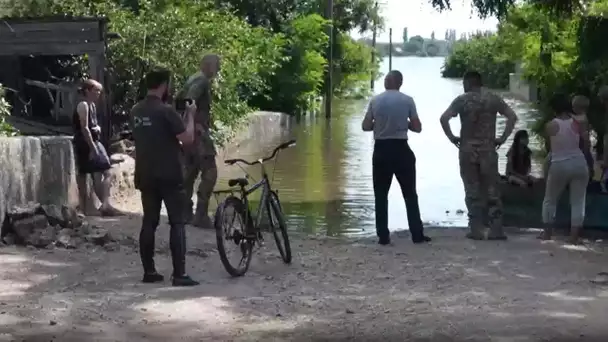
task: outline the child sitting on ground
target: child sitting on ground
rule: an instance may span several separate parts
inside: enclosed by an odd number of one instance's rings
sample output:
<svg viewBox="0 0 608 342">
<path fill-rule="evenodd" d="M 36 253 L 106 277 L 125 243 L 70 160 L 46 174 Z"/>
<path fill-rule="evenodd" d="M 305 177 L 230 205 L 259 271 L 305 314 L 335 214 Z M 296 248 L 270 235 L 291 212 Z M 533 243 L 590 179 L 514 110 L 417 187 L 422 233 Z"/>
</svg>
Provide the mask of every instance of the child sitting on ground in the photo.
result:
<svg viewBox="0 0 608 342">
<path fill-rule="evenodd" d="M 533 176 L 530 175 L 531 169 L 531 151 L 528 146 L 529 140 L 529 136 L 527 130 L 518 130 L 515 135 L 513 142 L 507 154 L 507 160 L 506 175 L 510 183 L 523 187 L 531 186 L 535 180 Z"/>
</svg>

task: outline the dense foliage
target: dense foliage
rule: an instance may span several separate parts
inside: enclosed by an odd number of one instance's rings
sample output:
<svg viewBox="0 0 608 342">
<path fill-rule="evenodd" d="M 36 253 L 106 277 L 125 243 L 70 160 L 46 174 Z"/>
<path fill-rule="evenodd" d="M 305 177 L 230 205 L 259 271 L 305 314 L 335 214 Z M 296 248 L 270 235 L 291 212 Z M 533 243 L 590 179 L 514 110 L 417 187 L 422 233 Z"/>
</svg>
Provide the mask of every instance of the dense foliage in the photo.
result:
<svg viewBox="0 0 608 342">
<path fill-rule="evenodd" d="M 514 66 L 514 59 L 510 58 L 509 48 L 497 35 L 477 34 L 468 39 L 458 41 L 452 45 L 452 50 L 450 54 L 446 59 L 442 71 L 442 76 L 449 78 L 459 78 L 468 70 L 475 69 L 484 75 L 484 81 L 487 86 L 495 88 L 504 88 L 508 86 L 509 78 L 509 73 L 513 72 Z"/>
<path fill-rule="evenodd" d="M 585 3 L 593 2 L 593 0 L 588 1 L 570 0 L 527 0 L 526 3 L 533 5 L 537 8 L 550 13 L 555 16 L 569 16 L 582 8 Z M 471 5 L 476 10 L 480 17 L 485 18 L 493 16 L 500 18 L 505 18 L 514 5 L 523 3 L 522 1 L 514 0 L 470 0 Z M 452 0 L 429 0 L 430 3 L 437 9 L 441 11 L 451 9 L 451 5 L 456 1 Z"/>
<path fill-rule="evenodd" d="M 10 114 L 11 107 L 5 97 L 6 93 L 6 89 L 0 83 L 0 136 L 11 136 L 15 134 L 14 130 L 6 121 L 6 119 Z"/>
<path fill-rule="evenodd" d="M 188 77 L 198 70 L 201 56 L 206 53 L 218 53 L 222 58 L 222 71 L 216 85 L 216 99 L 213 109 L 216 124 L 230 126 L 242 122 L 241 118 L 256 108 L 280 111 L 292 114 L 311 109 L 315 98 L 321 95 L 327 72 L 328 22 L 318 14 L 322 1 L 313 2 L 287 1 L 256 1 L 245 4 L 239 1 L 189 0 L 165 0 L 161 1 L 143 0 L 4 0 L 13 16 L 69 15 L 74 16 L 106 16 L 109 20 L 109 31 L 117 33 L 123 38 L 110 41 L 108 54 L 115 115 L 126 114 L 141 94 L 141 78 L 147 69 L 158 66 L 169 68 L 173 73 L 174 88 L 179 88 Z M 354 91 L 367 91 L 370 74 L 377 71 L 379 65 L 372 65 L 370 60 L 371 50 L 362 43 L 356 42 L 345 33 L 352 29 L 365 32 L 376 14 L 369 0 L 337 0 L 333 26 L 336 37 L 334 44 L 334 86 L 338 95 L 349 95 Z M 86 69 L 86 60 L 80 59 L 82 70 Z"/>
</svg>

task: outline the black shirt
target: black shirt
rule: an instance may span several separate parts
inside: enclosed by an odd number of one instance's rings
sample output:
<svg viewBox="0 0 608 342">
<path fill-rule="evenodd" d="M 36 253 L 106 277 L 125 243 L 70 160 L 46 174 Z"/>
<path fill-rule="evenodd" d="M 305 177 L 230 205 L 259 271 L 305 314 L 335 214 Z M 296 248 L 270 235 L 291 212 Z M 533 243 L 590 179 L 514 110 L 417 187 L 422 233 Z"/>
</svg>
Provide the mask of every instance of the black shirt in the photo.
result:
<svg viewBox="0 0 608 342">
<path fill-rule="evenodd" d="M 180 116 L 173 108 L 162 102 L 160 98 L 153 96 L 148 96 L 133 107 L 131 114 L 130 123 L 135 143 L 135 185 L 138 189 L 159 184 L 170 185 L 181 185 L 184 179 L 183 172 L 183 156 L 181 146 L 176 136 L 185 131 L 185 126 Z"/>
</svg>

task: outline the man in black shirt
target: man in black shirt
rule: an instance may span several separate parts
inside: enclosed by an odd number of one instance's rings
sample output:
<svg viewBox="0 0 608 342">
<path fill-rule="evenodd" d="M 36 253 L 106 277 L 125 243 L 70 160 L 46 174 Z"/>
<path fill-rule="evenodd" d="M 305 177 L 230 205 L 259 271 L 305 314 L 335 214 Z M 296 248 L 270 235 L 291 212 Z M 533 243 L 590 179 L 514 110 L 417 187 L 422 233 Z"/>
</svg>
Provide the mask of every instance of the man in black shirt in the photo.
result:
<svg viewBox="0 0 608 342">
<path fill-rule="evenodd" d="M 155 232 L 160 220 L 161 203 L 164 201 L 171 227 L 170 236 L 170 246 L 173 262 L 173 286 L 191 286 L 199 284 L 186 274 L 185 267 L 186 243 L 184 209 L 186 202 L 183 171 L 183 158 L 181 146 L 191 144 L 194 137 L 194 127 L 193 116 L 196 110 L 196 104 L 187 105 L 184 124 L 179 114 L 171 107 L 165 103 L 168 93 L 171 74 L 165 70 L 151 72 L 146 75 L 147 97 L 133 107 L 131 114 L 131 125 L 136 148 L 135 165 L 135 186 L 140 190 L 143 209 L 143 220 L 140 235 L 140 254 L 144 270 L 143 282 L 151 283 L 164 281 L 164 277 L 157 273 L 154 263 Z"/>
</svg>

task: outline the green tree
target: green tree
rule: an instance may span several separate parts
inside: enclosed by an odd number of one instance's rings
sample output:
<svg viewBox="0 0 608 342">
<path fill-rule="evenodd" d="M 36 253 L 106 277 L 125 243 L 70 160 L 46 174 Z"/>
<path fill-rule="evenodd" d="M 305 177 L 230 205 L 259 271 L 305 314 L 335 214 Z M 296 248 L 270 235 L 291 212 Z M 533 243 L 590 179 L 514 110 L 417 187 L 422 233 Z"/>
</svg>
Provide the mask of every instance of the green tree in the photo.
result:
<svg viewBox="0 0 608 342">
<path fill-rule="evenodd" d="M 422 50 L 422 49 L 424 45 L 424 37 L 423 39 L 420 35 L 416 35 L 416 36 L 411 37 L 409 41 L 410 43 L 418 45 L 417 46 L 419 51 Z"/>
<path fill-rule="evenodd" d="M 438 55 L 439 53 L 439 48 L 436 44 L 432 43 L 428 43 L 430 44 L 427 44 L 425 50 L 426 50 L 426 54 L 430 57 L 434 57 Z"/>
<path fill-rule="evenodd" d="M 0 136 L 12 136 L 16 134 L 16 131 L 8 124 L 6 120 L 8 116 L 10 116 L 11 107 L 5 97 L 6 93 L 6 89 L 0 83 Z"/>
<path fill-rule="evenodd" d="M 180 88 L 186 78 L 198 69 L 201 55 L 206 52 L 213 52 L 222 55 L 222 72 L 215 93 L 217 97 L 213 110 L 218 126 L 230 128 L 242 122 L 242 118 L 253 110 L 248 104 L 250 98 L 267 90 L 266 77 L 274 73 L 283 61 L 282 53 L 285 42 L 283 35 L 275 34 L 264 28 L 253 28 L 244 21 L 228 13 L 215 10 L 203 1 L 193 0 L 180 0 L 160 2 L 139 1 L 137 11 L 108 0 L 82 2 L 77 0 L 37 1 L 24 2 L 15 0 L 13 15 L 53 15 L 59 13 L 76 16 L 91 15 L 106 15 L 109 19 L 110 30 L 119 34 L 123 38 L 110 42 L 108 55 L 110 72 L 113 81 L 110 87 L 114 92 L 115 114 L 126 114 L 138 99 L 138 81 L 141 77 L 142 67 L 164 66 L 172 71 L 175 87 Z"/>
<path fill-rule="evenodd" d="M 499 18 L 503 18 L 507 16 L 508 12 L 517 4 L 521 5 L 522 1 L 512 0 L 470 0 L 470 2 L 477 12 L 480 17 L 485 18 L 495 16 Z M 547 10 L 556 15 L 570 15 L 583 8 L 583 4 L 585 4 L 596 2 L 593 0 L 589 1 L 567 0 L 527 0 L 523 3 L 533 5 L 540 10 Z M 454 0 L 428 0 L 438 11 L 450 10 Z"/>
<path fill-rule="evenodd" d="M 320 92 L 323 82 L 327 61 L 323 56 L 328 43 L 328 36 L 322 32 L 328 23 L 320 15 L 308 15 L 294 18 L 284 29 L 287 39 L 283 54 L 287 60 L 269 78 L 270 86 L 262 96 L 257 97 L 256 101 L 261 107 L 271 110 L 277 110 L 292 113 L 308 108 L 308 101 Z"/>
</svg>

